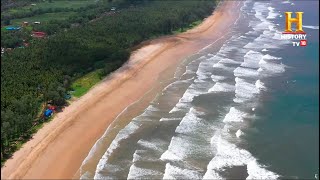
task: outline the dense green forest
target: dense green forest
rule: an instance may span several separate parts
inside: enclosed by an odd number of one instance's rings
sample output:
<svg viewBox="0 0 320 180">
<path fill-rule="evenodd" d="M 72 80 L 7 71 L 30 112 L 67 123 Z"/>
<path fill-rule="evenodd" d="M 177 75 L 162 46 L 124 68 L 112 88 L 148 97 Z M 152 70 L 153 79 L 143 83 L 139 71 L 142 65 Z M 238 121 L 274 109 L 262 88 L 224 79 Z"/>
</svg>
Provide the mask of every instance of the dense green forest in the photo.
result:
<svg viewBox="0 0 320 180">
<path fill-rule="evenodd" d="M 215 1 L 202 0 L 154 1 L 145 1 L 123 0 L 118 5 L 122 8 L 114 14 L 102 16 L 94 21 L 87 19 L 80 26 L 66 30 L 60 30 L 48 38 L 33 40 L 31 44 L 28 48 L 18 48 L 1 58 L 1 149 L 2 161 L 8 158 L 17 147 L 17 142 L 30 138 L 36 125 L 47 120 L 41 116 L 42 105 L 48 102 L 58 106 L 62 106 L 66 104 L 64 97 L 65 93 L 70 89 L 70 83 L 77 78 L 95 69 L 99 69 L 103 68 L 105 75 L 115 70 L 128 60 L 132 47 L 139 43 L 150 38 L 172 33 L 173 30 L 186 27 L 193 22 L 206 17 L 211 13 L 216 4 Z M 111 0 L 105 2 L 101 2 L 104 6 L 100 5 L 92 18 L 97 18 L 98 13 L 102 14 L 105 8 Z M 85 18 L 95 9 L 89 9 L 83 13 Z M 43 28 L 50 28 L 50 22 L 48 26 Z"/>
</svg>

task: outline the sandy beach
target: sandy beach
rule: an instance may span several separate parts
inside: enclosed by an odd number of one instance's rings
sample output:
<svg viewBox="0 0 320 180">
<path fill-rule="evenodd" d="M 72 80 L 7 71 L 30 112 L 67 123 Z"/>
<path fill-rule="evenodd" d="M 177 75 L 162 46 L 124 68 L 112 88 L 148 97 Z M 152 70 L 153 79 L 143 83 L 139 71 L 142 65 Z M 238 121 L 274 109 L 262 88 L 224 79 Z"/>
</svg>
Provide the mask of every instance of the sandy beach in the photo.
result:
<svg viewBox="0 0 320 180">
<path fill-rule="evenodd" d="M 233 24 L 237 21 L 239 14 L 241 2 L 235 1 L 225 1 L 218 7 L 210 17 L 206 18 L 204 22 L 195 28 L 179 35 L 172 36 L 168 36 L 145 42 L 141 48 L 133 52 L 128 62 L 122 67 L 94 87 L 86 94 L 69 106 L 65 108 L 63 112 L 56 114 L 53 120 L 48 123 L 34 135 L 32 139 L 23 145 L 19 151 L 15 152 L 12 158 L 7 161 L 1 171 L 1 179 L 69 179 L 74 177 L 91 148 L 117 116 L 127 107 L 140 99 L 158 83 L 159 78 L 167 69 L 176 67 L 185 58 L 197 52 L 207 46 L 213 43 L 225 35 Z"/>
</svg>

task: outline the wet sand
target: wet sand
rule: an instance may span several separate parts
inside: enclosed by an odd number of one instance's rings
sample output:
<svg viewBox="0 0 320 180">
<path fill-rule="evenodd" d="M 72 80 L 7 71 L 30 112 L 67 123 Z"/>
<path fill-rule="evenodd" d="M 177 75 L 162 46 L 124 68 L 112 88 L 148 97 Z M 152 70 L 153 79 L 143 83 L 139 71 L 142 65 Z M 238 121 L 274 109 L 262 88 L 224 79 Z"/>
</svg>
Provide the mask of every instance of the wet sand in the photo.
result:
<svg viewBox="0 0 320 180">
<path fill-rule="evenodd" d="M 225 34 L 238 18 L 240 9 L 240 2 L 225 1 L 215 10 L 214 14 L 209 17 L 201 24 L 195 28 L 179 35 L 164 37 L 149 41 L 132 54 L 127 64 L 98 84 L 82 97 L 73 103 L 62 112 L 56 115 L 52 121 L 48 123 L 34 135 L 32 140 L 29 141 L 7 161 L 1 171 L 1 175 L 2 179 L 66 179 L 74 178 L 81 164 L 94 144 L 102 135 L 115 118 L 127 107 L 135 102 L 140 100 L 145 94 L 158 85 L 160 76 L 169 77 L 175 71 L 168 71 L 168 69 L 174 69 L 185 58 L 195 53 L 224 36 Z M 164 76 L 165 72 L 168 76 Z M 153 98 L 146 98 L 150 100 Z"/>
</svg>

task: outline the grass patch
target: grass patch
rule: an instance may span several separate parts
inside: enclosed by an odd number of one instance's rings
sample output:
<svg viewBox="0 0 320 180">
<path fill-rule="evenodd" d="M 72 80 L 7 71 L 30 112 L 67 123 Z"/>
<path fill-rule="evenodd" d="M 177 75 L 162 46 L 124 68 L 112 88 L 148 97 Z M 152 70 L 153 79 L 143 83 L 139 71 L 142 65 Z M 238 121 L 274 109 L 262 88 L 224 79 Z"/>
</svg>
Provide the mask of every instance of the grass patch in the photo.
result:
<svg viewBox="0 0 320 180">
<path fill-rule="evenodd" d="M 33 27 L 31 26 L 30 26 L 23 27 L 29 31 L 32 31 L 33 29 Z"/>
<path fill-rule="evenodd" d="M 30 17 L 25 18 L 17 19 L 12 20 L 11 23 L 14 25 L 21 25 L 22 22 L 26 21 L 31 23 L 37 21 L 41 22 L 41 23 L 50 21 L 51 20 L 63 20 L 69 18 L 71 16 L 76 14 L 76 12 L 61 12 L 57 13 L 47 13 Z"/>
<path fill-rule="evenodd" d="M 173 30 L 173 34 L 178 34 L 183 32 L 187 32 L 186 31 L 193 28 L 197 26 L 203 22 L 203 20 L 197 20 L 199 21 L 195 21 L 190 24 L 189 25 L 189 26 L 182 29 L 180 28 L 174 31 Z"/>
<path fill-rule="evenodd" d="M 71 88 L 75 91 L 71 93 L 73 94 L 72 95 L 76 97 L 80 97 L 86 93 L 87 92 L 88 92 L 91 87 L 92 87 L 102 79 L 102 75 L 103 69 L 99 69 L 89 73 L 78 79 L 73 83 L 72 82 Z"/>
<path fill-rule="evenodd" d="M 8 26 L 5 26 L 1 28 L 1 33 L 3 33 L 8 30 L 4 29 Z"/>
</svg>

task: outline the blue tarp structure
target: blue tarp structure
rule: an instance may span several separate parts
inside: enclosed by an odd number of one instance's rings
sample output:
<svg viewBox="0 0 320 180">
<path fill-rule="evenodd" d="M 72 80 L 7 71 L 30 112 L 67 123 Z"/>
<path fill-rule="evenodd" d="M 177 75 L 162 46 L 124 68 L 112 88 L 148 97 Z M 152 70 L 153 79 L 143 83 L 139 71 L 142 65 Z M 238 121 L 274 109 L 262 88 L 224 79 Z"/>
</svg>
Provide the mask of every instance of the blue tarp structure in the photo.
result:
<svg viewBox="0 0 320 180">
<path fill-rule="evenodd" d="M 46 116 L 44 117 L 49 117 L 53 114 L 53 110 L 49 109 L 47 109 L 44 114 Z"/>
<path fill-rule="evenodd" d="M 4 29 L 9 30 L 19 30 L 21 28 L 19 27 L 7 27 Z"/>
</svg>

